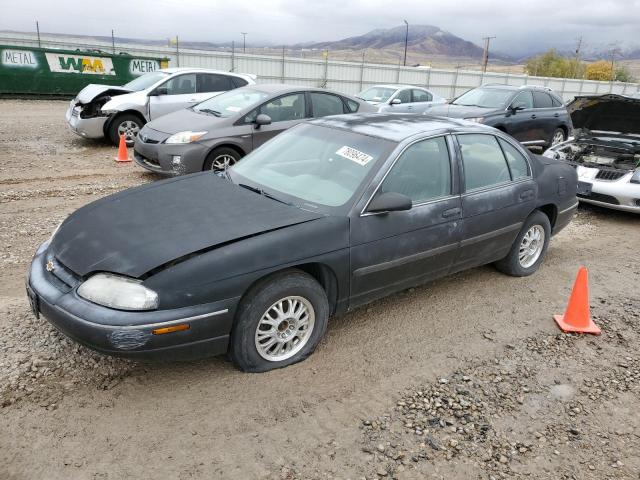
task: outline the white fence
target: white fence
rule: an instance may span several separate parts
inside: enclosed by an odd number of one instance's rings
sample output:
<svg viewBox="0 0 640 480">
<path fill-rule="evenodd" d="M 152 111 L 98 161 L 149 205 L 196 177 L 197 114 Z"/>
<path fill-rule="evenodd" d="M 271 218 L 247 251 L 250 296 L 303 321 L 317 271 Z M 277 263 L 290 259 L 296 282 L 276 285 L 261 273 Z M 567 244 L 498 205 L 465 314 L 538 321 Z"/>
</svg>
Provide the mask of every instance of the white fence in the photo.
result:
<svg viewBox="0 0 640 480">
<path fill-rule="evenodd" d="M 180 49 L 178 53 L 174 47 L 152 46 L 118 43 L 115 52 L 126 52 L 132 55 L 144 55 L 165 57 L 169 58 L 171 66 L 212 68 L 222 70 L 256 74 L 260 83 L 287 83 L 307 86 L 322 87 L 349 94 L 354 94 L 371 85 L 383 83 L 397 83 L 423 86 L 444 97 L 450 99 L 480 85 L 490 83 L 520 86 L 525 84 L 550 87 L 567 101 L 578 95 L 613 93 L 630 95 L 640 91 L 640 84 L 540 77 L 502 73 L 483 72 L 458 69 L 448 70 L 312 59 L 294 58 L 283 56 L 261 55 L 190 49 Z M 63 40 L 59 37 L 43 35 L 41 39 L 41 47 L 73 49 L 99 49 L 110 53 L 113 46 L 108 42 L 94 41 L 89 45 L 86 39 L 69 37 Z M 38 40 L 34 34 L 0 33 L 0 44 L 13 45 L 38 46 Z"/>
</svg>

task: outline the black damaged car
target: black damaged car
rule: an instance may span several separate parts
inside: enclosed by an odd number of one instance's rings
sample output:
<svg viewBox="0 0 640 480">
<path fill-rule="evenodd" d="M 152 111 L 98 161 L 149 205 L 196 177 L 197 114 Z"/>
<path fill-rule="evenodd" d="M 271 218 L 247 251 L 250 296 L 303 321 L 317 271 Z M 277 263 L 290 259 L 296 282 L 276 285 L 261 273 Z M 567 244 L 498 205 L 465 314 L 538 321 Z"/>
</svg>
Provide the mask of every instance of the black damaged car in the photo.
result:
<svg viewBox="0 0 640 480">
<path fill-rule="evenodd" d="M 50 239 L 38 248 L 28 275 L 27 288 L 32 307 L 70 337 L 102 353 L 139 358 L 176 359 L 228 353 L 235 365 L 246 371 L 264 371 L 298 362 L 312 353 L 326 330 L 328 318 L 393 292 L 461 270 L 492 262 L 508 275 L 522 276 L 534 273 L 543 261 L 551 236 L 568 224 L 577 205 L 575 169 L 563 163 L 529 153 L 505 133 L 467 121 L 408 115 L 353 114 L 310 121 L 279 135 L 227 171 L 224 179 L 208 171 L 137 187 L 90 203 L 68 217 Z"/>
</svg>

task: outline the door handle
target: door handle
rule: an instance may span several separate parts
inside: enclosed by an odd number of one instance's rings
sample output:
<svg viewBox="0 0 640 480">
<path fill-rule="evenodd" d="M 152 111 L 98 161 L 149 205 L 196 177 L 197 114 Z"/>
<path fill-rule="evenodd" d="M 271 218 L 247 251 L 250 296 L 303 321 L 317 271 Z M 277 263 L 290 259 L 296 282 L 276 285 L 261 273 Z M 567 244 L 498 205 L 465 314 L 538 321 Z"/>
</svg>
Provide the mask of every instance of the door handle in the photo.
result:
<svg viewBox="0 0 640 480">
<path fill-rule="evenodd" d="M 532 119 L 536 119 L 537 117 L 537 115 L 536 114 L 532 114 L 531 117 Z"/>
<path fill-rule="evenodd" d="M 554 117 L 558 118 L 559 117 L 559 113 L 555 113 L 554 116 Z"/>
<path fill-rule="evenodd" d="M 527 200 L 532 199 L 534 195 L 534 191 L 532 190 L 527 190 L 525 191 L 520 193 L 519 198 L 522 200 Z"/>
<path fill-rule="evenodd" d="M 460 214 L 461 210 L 459 207 L 455 207 L 444 211 L 442 212 L 442 216 L 443 218 L 447 218 L 455 216 Z"/>
<path fill-rule="evenodd" d="M 196 102 L 199 100 L 196 98 L 191 98 L 193 99 L 189 99 L 189 102 Z"/>
</svg>

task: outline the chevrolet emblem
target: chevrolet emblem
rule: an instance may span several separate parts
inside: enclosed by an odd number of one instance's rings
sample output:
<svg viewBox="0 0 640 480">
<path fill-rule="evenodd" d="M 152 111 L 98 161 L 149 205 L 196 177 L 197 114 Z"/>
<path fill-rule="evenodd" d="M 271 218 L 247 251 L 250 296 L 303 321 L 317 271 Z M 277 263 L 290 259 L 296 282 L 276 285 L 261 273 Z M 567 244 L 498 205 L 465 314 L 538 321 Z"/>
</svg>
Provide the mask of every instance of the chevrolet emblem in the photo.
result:
<svg viewBox="0 0 640 480">
<path fill-rule="evenodd" d="M 53 272 L 55 268 L 53 261 L 54 260 L 49 260 L 46 265 L 46 270 L 49 272 Z"/>
</svg>

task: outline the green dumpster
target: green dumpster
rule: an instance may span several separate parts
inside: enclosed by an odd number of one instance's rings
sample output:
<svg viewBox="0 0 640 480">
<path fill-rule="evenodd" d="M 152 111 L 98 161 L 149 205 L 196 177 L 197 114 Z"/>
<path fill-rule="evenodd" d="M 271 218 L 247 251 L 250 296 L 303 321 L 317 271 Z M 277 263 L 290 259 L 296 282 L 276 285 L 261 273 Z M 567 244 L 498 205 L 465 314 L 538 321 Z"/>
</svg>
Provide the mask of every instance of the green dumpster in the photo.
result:
<svg viewBox="0 0 640 480">
<path fill-rule="evenodd" d="M 0 45 L 0 95 L 56 95 L 73 96 L 88 84 L 122 85 L 145 73 L 159 69 L 168 67 L 168 58 L 135 57 L 125 53 L 113 54 L 97 50 L 68 50 L 4 45 Z"/>
</svg>

